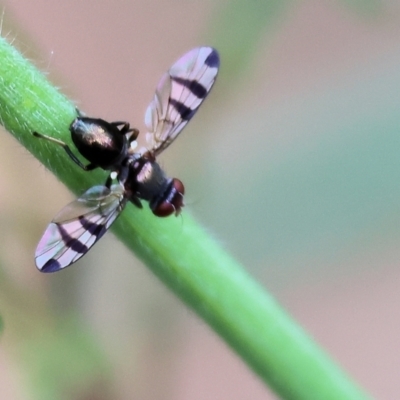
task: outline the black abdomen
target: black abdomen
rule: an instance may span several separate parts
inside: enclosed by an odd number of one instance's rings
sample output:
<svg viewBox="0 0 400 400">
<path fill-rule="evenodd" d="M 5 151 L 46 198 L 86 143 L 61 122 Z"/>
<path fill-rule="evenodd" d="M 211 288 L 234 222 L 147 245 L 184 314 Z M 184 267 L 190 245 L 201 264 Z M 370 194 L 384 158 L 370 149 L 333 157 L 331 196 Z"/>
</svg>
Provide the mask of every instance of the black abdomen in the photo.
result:
<svg viewBox="0 0 400 400">
<path fill-rule="evenodd" d="M 70 125 L 71 136 L 74 143 L 82 155 L 96 165 L 104 169 L 110 169 L 116 167 L 126 157 L 127 145 L 127 139 L 119 130 L 116 126 L 100 119 L 95 119 L 83 117 L 78 117 Z"/>
</svg>

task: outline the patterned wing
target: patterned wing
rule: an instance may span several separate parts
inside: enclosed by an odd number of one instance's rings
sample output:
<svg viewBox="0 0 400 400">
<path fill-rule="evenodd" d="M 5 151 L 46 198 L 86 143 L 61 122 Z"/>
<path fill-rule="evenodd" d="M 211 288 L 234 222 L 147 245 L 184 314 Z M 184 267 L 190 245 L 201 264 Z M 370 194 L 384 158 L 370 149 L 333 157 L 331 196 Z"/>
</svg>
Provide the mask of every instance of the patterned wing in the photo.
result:
<svg viewBox="0 0 400 400">
<path fill-rule="evenodd" d="M 56 272 L 70 265 L 75 262 L 85 254 L 104 234 L 119 215 L 125 206 L 127 201 L 124 195 L 124 188 L 120 185 L 113 185 L 110 189 L 104 186 L 95 186 L 88 190 L 80 197 L 62 209 L 48 226 L 41 239 L 37 247 L 35 254 L 35 260 L 37 268 L 42 272 Z"/>
<path fill-rule="evenodd" d="M 181 131 L 193 116 L 210 91 L 216 79 L 219 66 L 219 56 L 216 50 L 210 47 L 201 47 L 192 49 L 177 61 L 173 65 L 160 81 L 157 87 L 155 95 L 152 101 L 147 108 L 145 116 L 145 123 L 148 130 L 146 137 L 149 144 L 149 150 L 157 155 L 167 148 L 175 139 Z"/>
</svg>

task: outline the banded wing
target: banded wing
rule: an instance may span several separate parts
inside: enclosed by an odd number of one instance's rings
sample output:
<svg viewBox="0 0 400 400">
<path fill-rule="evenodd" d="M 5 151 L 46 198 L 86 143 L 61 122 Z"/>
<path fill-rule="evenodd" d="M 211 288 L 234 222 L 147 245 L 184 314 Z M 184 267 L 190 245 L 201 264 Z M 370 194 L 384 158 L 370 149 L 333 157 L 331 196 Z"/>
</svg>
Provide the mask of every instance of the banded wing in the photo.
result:
<svg viewBox="0 0 400 400">
<path fill-rule="evenodd" d="M 216 50 L 210 47 L 199 47 L 191 50 L 173 64 L 167 73 L 163 75 L 157 87 L 155 95 L 152 101 L 147 108 L 145 116 L 145 123 L 148 130 L 146 137 L 149 144 L 149 150 L 156 156 L 164 150 L 170 145 L 193 116 L 210 91 L 216 79 L 219 66 L 219 56 Z"/>
<path fill-rule="evenodd" d="M 43 235 L 37 247 L 35 254 L 35 260 L 37 268 L 42 272 L 56 272 L 70 265 L 75 262 L 85 254 L 104 234 L 119 215 L 125 206 L 127 201 L 124 195 L 124 188 L 120 185 L 113 185 L 110 189 L 104 186 L 94 186 L 87 191 L 80 197 L 62 209 L 48 226 Z"/>
</svg>

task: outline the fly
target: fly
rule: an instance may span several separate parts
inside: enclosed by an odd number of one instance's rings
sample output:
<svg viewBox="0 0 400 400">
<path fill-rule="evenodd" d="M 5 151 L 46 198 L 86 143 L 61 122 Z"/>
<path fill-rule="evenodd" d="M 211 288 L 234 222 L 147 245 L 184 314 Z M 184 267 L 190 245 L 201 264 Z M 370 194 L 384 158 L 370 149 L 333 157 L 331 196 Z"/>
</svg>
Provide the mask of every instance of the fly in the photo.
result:
<svg viewBox="0 0 400 400">
<path fill-rule="evenodd" d="M 47 227 L 36 249 L 35 260 L 37 268 L 42 272 L 56 272 L 74 263 L 85 254 L 105 233 L 123 210 L 128 201 L 142 209 L 141 199 L 147 201 L 152 212 L 159 217 L 179 214 L 183 206 L 184 185 L 179 179 L 168 177 L 156 161 L 157 156 L 165 150 L 177 137 L 196 112 L 210 91 L 216 79 L 219 67 L 219 57 L 217 51 L 210 47 L 201 47 L 193 49 L 178 59 L 162 77 L 158 84 L 155 94 L 145 113 L 147 149 L 135 153 L 135 143 L 140 132 L 125 122 L 108 122 L 101 119 L 89 118 L 79 114 L 70 126 L 71 137 L 74 144 L 81 154 L 90 162 L 86 165 L 80 161 L 66 143 L 54 138 L 35 132 L 35 136 L 62 146 L 68 155 L 78 166 L 87 171 L 99 168 L 111 171 L 104 186 L 94 186 L 77 199 L 62 209 Z M 117 180 L 117 184 L 112 184 L 113 180 Z"/>
</svg>

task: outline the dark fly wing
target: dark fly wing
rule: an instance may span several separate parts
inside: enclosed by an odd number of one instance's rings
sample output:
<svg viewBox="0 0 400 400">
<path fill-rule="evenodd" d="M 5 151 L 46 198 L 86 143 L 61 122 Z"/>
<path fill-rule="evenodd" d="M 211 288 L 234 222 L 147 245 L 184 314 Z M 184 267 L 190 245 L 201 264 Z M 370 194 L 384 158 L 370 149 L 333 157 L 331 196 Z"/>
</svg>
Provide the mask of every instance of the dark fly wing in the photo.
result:
<svg viewBox="0 0 400 400">
<path fill-rule="evenodd" d="M 35 260 L 37 268 L 42 272 L 56 272 L 70 265 L 75 262 L 85 254 L 104 234 L 119 215 L 125 206 L 127 201 L 124 195 L 124 188 L 120 185 L 113 185 L 110 189 L 104 186 L 97 186 L 93 187 L 87 191 L 80 197 L 62 209 L 59 213 L 47 227 L 37 247 L 35 254 Z"/>
<path fill-rule="evenodd" d="M 145 116 L 145 121 L 148 131 L 146 137 L 149 144 L 148 149 L 156 156 L 164 150 L 172 143 L 196 112 L 210 91 L 217 77 L 219 66 L 219 56 L 216 50 L 210 47 L 199 47 L 191 50 L 174 63 L 167 73 L 163 75 L 157 87 L 155 95 L 148 107 Z"/>
</svg>

